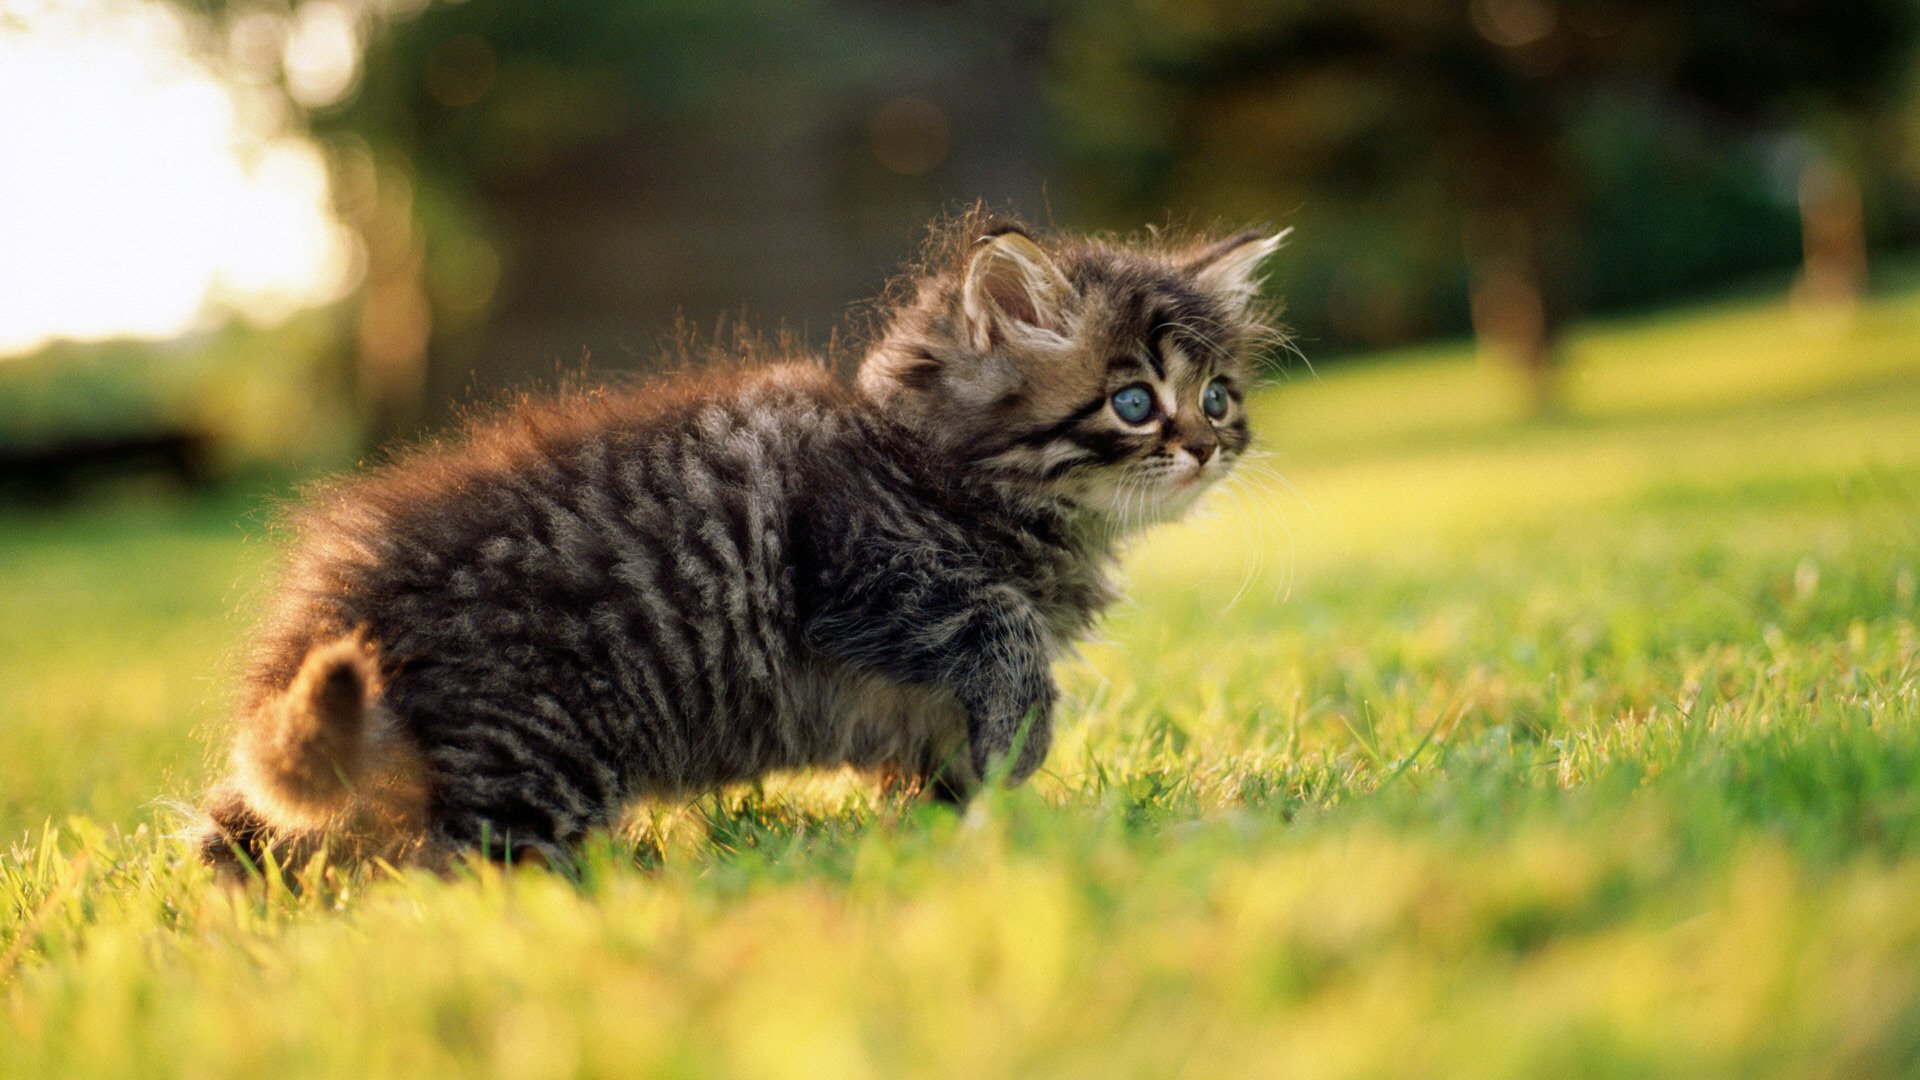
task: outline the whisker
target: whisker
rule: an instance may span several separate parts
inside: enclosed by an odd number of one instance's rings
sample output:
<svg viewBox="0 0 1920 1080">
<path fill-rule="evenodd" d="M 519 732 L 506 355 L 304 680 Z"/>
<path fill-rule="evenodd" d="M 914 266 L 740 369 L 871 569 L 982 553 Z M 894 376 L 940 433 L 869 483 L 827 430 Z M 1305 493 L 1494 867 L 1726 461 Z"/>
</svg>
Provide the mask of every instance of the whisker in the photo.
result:
<svg viewBox="0 0 1920 1080">
<path fill-rule="evenodd" d="M 1287 540 L 1288 561 L 1287 572 L 1277 592 L 1283 600 L 1290 598 L 1298 567 L 1298 538 L 1287 518 L 1267 495 L 1277 491 L 1288 496 L 1317 517 L 1311 503 L 1295 485 L 1262 459 L 1267 455 L 1242 455 L 1233 475 L 1236 494 L 1243 496 L 1238 505 L 1248 516 L 1246 520 L 1250 529 L 1258 530 L 1257 539 L 1264 540 L 1276 531 Z M 1264 560 L 1266 543 L 1259 543 L 1260 555 Z M 1246 460 L 1248 456 L 1254 456 L 1255 460 Z"/>
</svg>

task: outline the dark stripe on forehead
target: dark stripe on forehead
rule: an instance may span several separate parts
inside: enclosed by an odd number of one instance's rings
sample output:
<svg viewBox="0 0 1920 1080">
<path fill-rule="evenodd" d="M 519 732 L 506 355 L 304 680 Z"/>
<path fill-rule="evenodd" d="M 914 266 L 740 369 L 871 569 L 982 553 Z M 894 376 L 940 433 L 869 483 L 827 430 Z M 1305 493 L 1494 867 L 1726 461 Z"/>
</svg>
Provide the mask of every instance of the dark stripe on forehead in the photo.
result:
<svg viewBox="0 0 1920 1080">
<path fill-rule="evenodd" d="M 1123 334 L 1138 334 L 1142 332 L 1147 299 L 1139 289 L 1128 288 L 1122 293 L 1119 310 L 1114 313 L 1114 327 Z"/>
<path fill-rule="evenodd" d="M 1177 333 L 1184 351 L 1204 362 L 1231 348 L 1231 332 L 1225 313 L 1206 297 L 1183 285 L 1170 288 L 1157 313 L 1158 325 Z"/>
<path fill-rule="evenodd" d="M 1156 316 L 1147 333 L 1147 357 L 1157 377 L 1163 381 L 1167 376 L 1162 347 L 1168 328 L 1166 322 Z"/>
</svg>

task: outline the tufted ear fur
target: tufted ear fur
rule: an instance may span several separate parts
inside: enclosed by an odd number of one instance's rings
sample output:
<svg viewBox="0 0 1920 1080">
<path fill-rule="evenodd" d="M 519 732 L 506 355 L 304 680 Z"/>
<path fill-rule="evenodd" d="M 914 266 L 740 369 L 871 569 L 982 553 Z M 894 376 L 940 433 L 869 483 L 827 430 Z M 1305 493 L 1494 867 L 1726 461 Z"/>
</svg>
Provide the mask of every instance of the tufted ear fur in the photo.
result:
<svg viewBox="0 0 1920 1080">
<path fill-rule="evenodd" d="M 1051 258 L 1029 237 L 1014 229 L 981 238 L 968 262 L 961 287 L 962 306 L 972 345 L 983 352 L 1008 343 L 1034 346 L 1061 345 L 1069 336 L 1069 309 L 1075 292 Z"/>
<path fill-rule="evenodd" d="M 1225 296 L 1242 307 L 1249 305 L 1259 290 L 1261 282 L 1259 272 L 1264 263 L 1284 242 L 1292 231 L 1289 227 L 1269 236 L 1260 230 L 1249 230 L 1208 246 L 1191 258 L 1187 266 L 1202 287 Z"/>
</svg>

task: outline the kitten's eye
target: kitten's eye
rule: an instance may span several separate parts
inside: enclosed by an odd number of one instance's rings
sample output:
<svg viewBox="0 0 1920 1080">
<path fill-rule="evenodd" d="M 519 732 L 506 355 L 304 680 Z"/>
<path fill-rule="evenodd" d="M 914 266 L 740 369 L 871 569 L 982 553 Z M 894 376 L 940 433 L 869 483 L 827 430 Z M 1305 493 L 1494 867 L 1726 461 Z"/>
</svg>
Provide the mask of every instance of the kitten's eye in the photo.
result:
<svg viewBox="0 0 1920 1080">
<path fill-rule="evenodd" d="M 1144 384 L 1136 383 L 1122 388 L 1112 395 L 1111 402 L 1115 413 L 1124 421 L 1130 424 L 1140 424 L 1150 419 L 1154 412 L 1154 396 L 1149 387 Z"/>
<path fill-rule="evenodd" d="M 1217 420 L 1225 416 L 1229 408 L 1230 400 L 1226 386 L 1223 380 L 1216 378 L 1207 384 L 1201 398 L 1201 406 L 1204 413 L 1210 418 Z"/>
</svg>

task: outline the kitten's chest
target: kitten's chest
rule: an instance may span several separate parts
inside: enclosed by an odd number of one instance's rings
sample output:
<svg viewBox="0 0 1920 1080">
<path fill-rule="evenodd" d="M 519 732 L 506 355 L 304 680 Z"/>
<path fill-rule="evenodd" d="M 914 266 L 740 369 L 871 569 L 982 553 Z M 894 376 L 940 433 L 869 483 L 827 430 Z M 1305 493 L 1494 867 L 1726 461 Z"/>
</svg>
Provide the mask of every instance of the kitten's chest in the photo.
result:
<svg viewBox="0 0 1920 1080">
<path fill-rule="evenodd" d="M 1057 656 L 1088 635 L 1100 614 L 1118 598 L 1115 549 L 1102 534 L 1088 530 L 1057 505 L 1021 505 L 1016 501 L 999 502 L 988 494 L 958 502 L 965 512 L 950 513 L 950 528 L 970 539 L 963 565 L 987 567 L 998 585 L 1022 594 L 1042 620 L 1050 640 L 1050 652 Z"/>
<path fill-rule="evenodd" d="M 1064 550 L 1037 561 L 1020 575 L 1022 589 L 1028 595 L 1048 628 L 1053 653 L 1057 656 L 1088 636 L 1098 618 L 1119 596 L 1114 561 L 1103 553 Z"/>
</svg>

